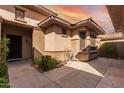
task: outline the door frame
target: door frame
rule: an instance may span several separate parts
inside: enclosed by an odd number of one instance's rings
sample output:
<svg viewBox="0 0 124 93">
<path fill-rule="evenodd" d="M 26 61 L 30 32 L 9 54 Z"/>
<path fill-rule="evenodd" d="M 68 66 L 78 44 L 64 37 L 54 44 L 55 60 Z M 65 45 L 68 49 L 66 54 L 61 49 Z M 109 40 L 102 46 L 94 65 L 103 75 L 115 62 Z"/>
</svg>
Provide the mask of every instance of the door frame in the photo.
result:
<svg viewBox="0 0 124 93">
<path fill-rule="evenodd" d="M 7 38 L 10 36 L 15 36 L 15 38 L 18 37 L 16 38 L 20 38 L 20 42 L 21 44 L 18 45 L 20 45 L 19 54 L 20 52 L 19 56 L 21 57 L 15 58 L 9 58 L 8 61 L 15 61 L 23 59 L 22 58 L 22 42 L 23 38 L 21 35 L 8 34 L 6 34 Z M 10 53 L 12 51 L 11 49 Z M 11 42 L 10 41 L 10 43 L 11 43 Z M 16 52 L 16 54 L 17 54 L 17 53 Z M 8 56 L 9 56 L 9 55 L 8 54 Z"/>
</svg>

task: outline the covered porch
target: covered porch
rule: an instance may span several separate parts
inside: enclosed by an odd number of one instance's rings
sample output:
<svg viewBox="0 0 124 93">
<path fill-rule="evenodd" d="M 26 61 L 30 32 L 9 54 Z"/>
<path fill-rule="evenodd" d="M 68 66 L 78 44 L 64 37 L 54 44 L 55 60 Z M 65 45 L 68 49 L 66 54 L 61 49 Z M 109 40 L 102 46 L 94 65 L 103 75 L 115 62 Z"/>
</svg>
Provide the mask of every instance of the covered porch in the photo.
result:
<svg viewBox="0 0 124 93">
<path fill-rule="evenodd" d="M 32 47 L 32 34 L 33 28 L 24 24 L 20 23 L 13 22 L 6 20 L 5 20 L 1 18 L 0 25 L 0 40 L 4 37 L 9 38 L 9 43 L 8 48 L 9 46 L 9 51 L 8 58 L 7 56 L 8 61 L 15 61 L 25 59 L 32 59 L 33 54 Z"/>
<path fill-rule="evenodd" d="M 75 58 L 81 61 L 89 61 L 97 57 L 98 57 L 97 52 L 97 35 L 103 34 L 105 33 L 103 29 L 97 25 L 91 18 L 77 23 L 76 23 L 74 27 L 73 26 L 72 39 L 72 46 L 74 53 Z"/>
</svg>

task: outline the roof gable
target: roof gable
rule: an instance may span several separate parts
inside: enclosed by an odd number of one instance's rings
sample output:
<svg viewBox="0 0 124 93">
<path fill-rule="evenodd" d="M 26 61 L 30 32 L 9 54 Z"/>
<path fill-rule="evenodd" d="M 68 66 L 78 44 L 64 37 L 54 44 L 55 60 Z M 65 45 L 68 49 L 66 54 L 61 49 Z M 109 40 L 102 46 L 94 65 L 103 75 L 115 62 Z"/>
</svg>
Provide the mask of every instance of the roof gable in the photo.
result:
<svg viewBox="0 0 124 93">
<path fill-rule="evenodd" d="M 96 22 L 91 19 L 93 18 L 89 18 L 85 20 L 78 22 L 74 24 L 72 24 L 69 22 L 63 19 L 58 17 L 59 16 L 52 16 L 54 15 L 50 16 L 45 19 L 38 24 L 40 27 L 45 28 L 53 24 L 61 25 L 59 26 L 65 27 L 69 29 L 75 29 L 83 26 L 86 27 L 87 27 L 91 29 L 95 29 L 96 30 L 98 34 L 104 34 L 105 32 Z"/>
</svg>

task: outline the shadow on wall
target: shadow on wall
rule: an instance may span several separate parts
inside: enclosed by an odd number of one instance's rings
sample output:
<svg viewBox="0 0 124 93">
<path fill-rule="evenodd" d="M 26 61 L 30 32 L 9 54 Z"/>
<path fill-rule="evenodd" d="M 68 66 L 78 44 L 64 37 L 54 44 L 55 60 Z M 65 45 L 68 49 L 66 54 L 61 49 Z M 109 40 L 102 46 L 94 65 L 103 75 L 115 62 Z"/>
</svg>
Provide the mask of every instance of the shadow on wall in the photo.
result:
<svg viewBox="0 0 124 93">
<path fill-rule="evenodd" d="M 68 53 L 64 51 L 60 51 L 56 52 L 52 51 L 40 51 L 34 47 L 33 48 L 33 52 L 32 56 L 33 54 L 33 59 L 39 58 L 44 55 L 49 55 L 58 59 L 59 60 L 64 61 L 68 60 L 68 56 L 67 55 Z"/>
<path fill-rule="evenodd" d="M 39 58 L 44 55 L 40 52 L 40 51 L 33 47 L 33 58 L 36 59 L 34 58 Z"/>
<path fill-rule="evenodd" d="M 124 59 L 124 48 L 123 50 L 124 46 L 124 42 L 108 42 L 103 44 L 102 44 L 100 48 L 99 49 L 99 56 L 102 57 L 115 58 L 117 58 Z"/>
</svg>

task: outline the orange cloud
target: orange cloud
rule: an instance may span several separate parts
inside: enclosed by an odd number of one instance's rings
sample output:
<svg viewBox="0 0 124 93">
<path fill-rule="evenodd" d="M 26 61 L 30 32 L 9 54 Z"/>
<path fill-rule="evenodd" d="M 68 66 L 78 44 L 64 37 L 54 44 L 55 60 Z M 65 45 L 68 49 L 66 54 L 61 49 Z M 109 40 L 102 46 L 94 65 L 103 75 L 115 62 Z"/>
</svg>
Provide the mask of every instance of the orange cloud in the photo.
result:
<svg viewBox="0 0 124 93">
<path fill-rule="evenodd" d="M 49 6 L 45 6 L 50 9 L 51 9 L 51 10 L 56 12 L 57 14 L 58 12 L 58 16 L 65 19 L 66 20 L 71 22 L 74 23 L 78 21 L 80 21 L 88 18 L 91 17 L 102 27 L 103 27 L 104 30 L 109 31 L 114 31 L 113 24 L 112 26 L 111 20 L 107 11 L 106 6 L 102 6 L 98 5 L 100 6 L 96 5 L 97 6 L 91 5 L 51 5 Z M 108 27 L 109 25 L 109 29 Z"/>
</svg>

